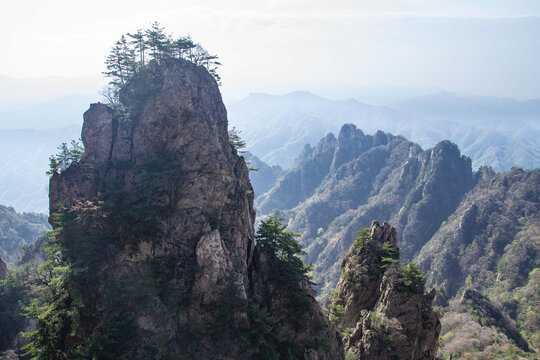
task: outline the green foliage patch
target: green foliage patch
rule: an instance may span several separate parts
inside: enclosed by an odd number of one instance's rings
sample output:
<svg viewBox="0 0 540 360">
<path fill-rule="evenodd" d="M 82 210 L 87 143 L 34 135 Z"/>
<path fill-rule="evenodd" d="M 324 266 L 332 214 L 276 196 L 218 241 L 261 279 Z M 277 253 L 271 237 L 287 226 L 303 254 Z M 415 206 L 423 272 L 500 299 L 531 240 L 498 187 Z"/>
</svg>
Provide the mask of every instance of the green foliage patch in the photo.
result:
<svg viewBox="0 0 540 360">
<path fill-rule="evenodd" d="M 367 228 L 361 228 L 358 232 L 358 236 L 354 239 L 353 244 L 353 248 L 360 248 L 363 246 L 369 241 L 371 237 L 370 228 L 366 227 Z"/>
<path fill-rule="evenodd" d="M 262 251 L 274 255 L 280 262 L 280 266 L 276 269 L 279 281 L 278 285 L 287 293 L 287 301 L 292 314 L 292 319 L 295 321 L 303 316 L 307 311 L 311 309 L 311 299 L 304 288 L 300 285 L 304 281 L 308 281 L 311 285 L 309 272 L 313 269 L 311 265 L 305 265 L 299 256 L 307 254 L 303 250 L 303 246 L 295 239 L 300 235 L 293 232 L 286 232 L 287 224 L 282 223 L 284 219 L 280 217 L 278 210 L 272 215 L 262 221 L 255 237 L 258 245 Z"/>
<path fill-rule="evenodd" d="M 416 294 L 423 294 L 425 285 L 425 277 L 419 268 L 417 264 L 411 261 L 407 265 L 402 268 L 402 272 L 398 282 L 398 289 L 405 290 L 409 291 Z"/>
<path fill-rule="evenodd" d="M 52 175 L 55 173 L 61 173 L 72 165 L 78 163 L 82 157 L 84 153 L 84 146 L 81 139 L 77 140 L 72 140 L 69 145 L 65 142 L 58 146 L 58 153 L 50 156 L 49 159 L 49 170 L 45 173 L 48 175 Z"/>
</svg>

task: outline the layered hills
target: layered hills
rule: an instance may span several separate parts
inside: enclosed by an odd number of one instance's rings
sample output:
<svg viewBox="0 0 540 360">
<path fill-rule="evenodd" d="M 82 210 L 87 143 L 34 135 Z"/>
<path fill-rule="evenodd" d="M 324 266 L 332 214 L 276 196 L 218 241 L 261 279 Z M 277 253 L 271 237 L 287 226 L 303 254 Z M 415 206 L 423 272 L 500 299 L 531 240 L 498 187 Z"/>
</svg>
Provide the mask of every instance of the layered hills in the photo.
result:
<svg viewBox="0 0 540 360">
<path fill-rule="evenodd" d="M 406 137 L 425 148 L 432 147 L 443 140 L 448 139 L 457 144 L 464 153 L 471 157 L 474 170 L 483 165 L 491 166 L 497 171 L 505 171 L 514 166 L 530 169 L 540 167 L 540 151 L 537 140 L 540 135 L 538 127 L 538 100 L 522 102 L 510 99 L 479 97 L 470 97 L 444 92 L 411 99 L 386 106 L 374 106 L 351 99 L 343 101 L 331 100 L 305 92 L 295 92 L 283 95 L 254 94 L 241 101 L 231 104 L 228 108 L 231 123 L 242 131 L 248 146 L 248 150 L 269 164 L 290 167 L 306 143 L 313 144 L 330 132 L 337 133 L 343 124 L 351 123 L 369 133 L 374 133 L 379 130 Z"/>
<path fill-rule="evenodd" d="M 322 284 L 322 295 L 327 298 L 337 282 L 339 275 L 339 264 L 342 254 L 349 248 L 359 229 L 368 225 L 374 219 L 389 219 L 397 228 L 402 255 L 406 259 L 412 259 L 437 230 L 439 225 L 454 211 L 462 197 L 474 185 L 470 159 L 461 155 L 457 147 L 449 142 L 442 142 L 432 149 L 426 150 L 402 137 L 380 132 L 367 136 L 353 125 L 344 125 L 337 138 L 330 134 L 320 141 L 315 148 L 306 147 L 295 167 L 286 172 L 273 189 L 257 198 L 257 208 L 263 214 L 271 211 L 275 208 L 284 209 L 292 229 L 300 233 L 308 253 L 307 260 L 314 263 L 315 280 Z"/>
<path fill-rule="evenodd" d="M 425 148 L 432 147 L 446 138 L 457 144 L 463 153 L 471 158 L 474 170 L 483 165 L 490 166 L 497 171 L 505 171 L 514 166 L 530 169 L 540 167 L 540 153 L 537 140 L 540 136 L 538 125 L 538 100 L 520 101 L 509 99 L 467 96 L 444 92 L 414 98 L 384 106 L 374 106 L 351 99 L 344 101 L 330 100 L 305 92 L 297 92 L 283 95 L 253 94 L 241 101 L 231 103 L 228 107 L 230 123 L 240 130 L 252 155 L 273 166 L 290 167 L 306 143 L 314 144 L 329 132 L 338 133 L 341 126 L 346 123 L 352 123 L 366 132 L 374 133 L 378 130 L 404 136 Z M 44 173 L 47 169 L 48 156 L 56 151 L 58 144 L 80 138 L 81 113 L 90 96 L 71 95 L 39 104 L 12 106 L 10 110 L 0 108 L 0 150 L 4 155 L 0 161 L 0 204 L 12 206 L 18 211 L 48 212 L 47 179 Z M 256 192 L 261 193 L 255 183 Z"/>
<path fill-rule="evenodd" d="M 285 172 L 273 188 L 256 199 L 257 208 L 263 215 L 276 208 L 283 209 L 291 230 L 298 232 L 307 250 L 306 261 L 314 264 L 315 281 L 320 284 L 318 298 L 326 305 L 340 277 L 342 256 L 354 242 L 358 229 L 369 226 L 373 219 L 383 219 L 395 225 L 400 252 L 405 261 L 418 260 L 421 269 L 427 273 L 427 284 L 438 289 L 436 302 L 444 311 L 441 350 L 445 356 L 463 354 L 465 358 L 477 356 L 495 356 L 506 351 L 510 356 L 535 357 L 530 352 L 537 347 L 538 327 L 534 325 L 538 268 L 539 232 L 538 206 L 540 186 L 537 170 L 527 171 L 516 168 L 506 173 L 497 173 L 487 166 L 473 172 L 470 158 L 462 156 L 456 144 L 444 140 L 428 151 L 402 137 L 382 132 L 367 135 L 353 125 L 344 125 L 337 137 L 329 133 L 314 147 L 306 146 L 293 167 Z M 483 340 L 474 346 L 459 335 L 459 329 Z"/>
<path fill-rule="evenodd" d="M 0 130 L 0 151 L 3 155 L 0 161 L 0 203 L 12 207 L 19 212 L 36 212 L 44 214 L 48 214 L 48 178 L 46 174 L 49 163 L 49 156 L 57 152 L 57 147 L 64 142 L 68 143 L 73 139 L 79 139 L 81 129 L 80 124 L 61 128 L 44 130 L 25 129 L 15 130 Z"/>
</svg>

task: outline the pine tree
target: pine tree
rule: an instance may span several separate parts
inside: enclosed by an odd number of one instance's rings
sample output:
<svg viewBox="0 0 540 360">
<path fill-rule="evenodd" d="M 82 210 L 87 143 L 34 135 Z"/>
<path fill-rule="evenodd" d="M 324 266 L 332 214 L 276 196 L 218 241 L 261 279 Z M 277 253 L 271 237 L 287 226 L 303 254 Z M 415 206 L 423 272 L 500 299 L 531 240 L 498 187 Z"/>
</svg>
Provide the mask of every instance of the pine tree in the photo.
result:
<svg viewBox="0 0 540 360">
<path fill-rule="evenodd" d="M 151 50 L 150 55 L 154 59 L 158 60 L 161 56 L 161 52 L 164 48 L 165 44 L 167 41 L 167 37 L 163 31 L 165 28 L 161 28 L 159 22 L 153 22 L 151 28 L 145 31 L 146 35 L 146 43 L 149 49 Z"/>
<path fill-rule="evenodd" d="M 146 41 L 145 36 L 142 29 L 138 29 L 136 33 L 132 34 L 128 33 L 127 35 L 133 39 L 129 42 L 130 45 L 134 45 L 135 49 L 138 53 L 139 57 L 139 64 L 144 66 L 145 62 L 145 52 L 148 48 Z"/>
<path fill-rule="evenodd" d="M 159 62 L 166 58 L 178 58 L 187 60 L 199 66 L 204 66 L 220 85 L 220 77 L 216 70 L 221 64 L 218 60 L 218 56 L 209 54 L 207 50 L 195 42 L 188 36 L 175 39 L 172 35 L 166 35 L 158 22 L 154 22 L 148 30 L 138 29 L 136 33 L 128 33 L 120 38 L 110 52 L 105 62 L 107 69 L 103 74 L 112 79 L 109 83 L 109 88 L 105 89 L 102 94 L 110 102 L 118 102 L 118 95 L 120 90 L 132 76 L 145 66 L 148 61 L 152 59 Z M 130 38 L 129 42 L 126 37 Z"/>
<path fill-rule="evenodd" d="M 197 65 L 205 67 L 208 71 L 216 80 L 219 83 L 221 79 L 217 71 L 217 67 L 222 64 L 217 61 L 218 57 L 217 55 L 210 55 L 206 49 L 204 49 L 201 45 L 197 44 L 195 47 L 190 60 Z"/>
<path fill-rule="evenodd" d="M 308 272 L 311 271 L 311 266 L 305 266 L 300 256 L 307 254 L 303 249 L 303 245 L 299 243 L 296 239 L 300 234 L 292 232 L 285 231 L 287 224 L 283 224 L 284 218 L 280 217 L 279 210 L 272 214 L 267 219 L 262 221 L 255 237 L 259 246 L 264 251 L 275 254 L 282 261 L 290 265 L 296 278 L 303 278 L 308 279 Z"/>
<path fill-rule="evenodd" d="M 50 164 L 50 169 L 46 173 L 47 175 L 51 175 L 57 172 L 61 172 L 67 169 L 71 164 L 79 162 L 82 157 L 84 153 L 84 146 L 81 139 L 77 140 L 71 140 L 70 145 L 64 142 L 59 146 L 57 147 L 58 153 L 49 157 Z"/>
<path fill-rule="evenodd" d="M 189 58 L 191 51 L 197 44 L 196 44 L 192 41 L 191 37 L 187 36 L 188 37 L 181 37 L 176 40 L 172 43 L 173 52 L 173 56 L 182 59 Z"/>
<path fill-rule="evenodd" d="M 228 131 L 229 140 L 230 144 L 240 153 L 244 153 L 247 152 L 243 150 L 246 146 L 246 142 L 242 139 L 240 135 L 242 131 L 237 129 L 234 127 Z"/>
<path fill-rule="evenodd" d="M 135 73 L 137 64 L 135 58 L 135 51 L 130 48 L 124 35 L 122 35 L 121 39 L 117 41 L 115 45 L 112 49 L 105 63 L 107 67 L 108 71 L 103 73 L 107 76 L 112 78 L 110 84 L 116 87 L 120 87 L 124 85 L 128 78 Z"/>
</svg>

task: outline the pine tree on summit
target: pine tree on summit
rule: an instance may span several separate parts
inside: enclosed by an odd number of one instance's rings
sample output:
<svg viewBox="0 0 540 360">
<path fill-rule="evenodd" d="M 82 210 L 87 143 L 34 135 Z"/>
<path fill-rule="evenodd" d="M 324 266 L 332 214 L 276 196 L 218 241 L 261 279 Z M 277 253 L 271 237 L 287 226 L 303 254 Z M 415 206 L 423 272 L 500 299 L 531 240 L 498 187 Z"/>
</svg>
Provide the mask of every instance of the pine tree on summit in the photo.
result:
<svg viewBox="0 0 540 360">
<path fill-rule="evenodd" d="M 163 55 L 168 53 L 168 39 L 164 32 L 163 33 L 164 28 L 161 28 L 159 22 L 154 22 L 151 27 L 151 28 L 146 30 L 146 43 L 148 47 L 151 51 L 150 54 L 153 58 L 158 59 L 165 56 Z"/>
<path fill-rule="evenodd" d="M 105 75 L 112 78 L 111 85 L 119 87 L 123 86 L 129 77 L 135 73 L 136 69 L 135 50 L 130 48 L 124 35 L 117 41 L 106 61 L 107 72 L 104 72 Z"/>
<path fill-rule="evenodd" d="M 132 34 L 130 33 L 126 34 L 132 39 L 129 43 L 130 45 L 134 45 L 136 51 L 138 52 L 140 64 L 144 65 L 145 63 L 145 52 L 148 48 L 148 46 L 146 42 L 145 35 L 142 29 L 138 29 L 136 33 Z"/>
<path fill-rule="evenodd" d="M 172 42 L 173 56 L 183 59 L 190 58 L 192 55 L 192 51 L 197 45 L 192 41 L 191 37 L 187 36 L 188 37 L 182 37 Z"/>
<path fill-rule="evenodd" d="M 220 77 L 216 70 L 221 64 L 217 55 L 212 55 L 200 45 L 196 43 L 188 36 L 175 39 L 172 35 L 166 35 L 162 26 L 157 22 L 153 22 L 150 28 L 145 30 L 139 29 L 134 33 L 128 33 L 120 38 L 112 49 L 105 63 L 108 70 L 102 73 L 111 79 L 109 86 L 102 93 L 109 102 L 118 102 L 118 93 L 129 79 L 153 60 L 159 63 L 165 59 L 172 58 L 184 59 L 204 68 L 213 76 L 220 86 Z M 130 40 L 126 40 L 126 35 Z"/>
</svg>

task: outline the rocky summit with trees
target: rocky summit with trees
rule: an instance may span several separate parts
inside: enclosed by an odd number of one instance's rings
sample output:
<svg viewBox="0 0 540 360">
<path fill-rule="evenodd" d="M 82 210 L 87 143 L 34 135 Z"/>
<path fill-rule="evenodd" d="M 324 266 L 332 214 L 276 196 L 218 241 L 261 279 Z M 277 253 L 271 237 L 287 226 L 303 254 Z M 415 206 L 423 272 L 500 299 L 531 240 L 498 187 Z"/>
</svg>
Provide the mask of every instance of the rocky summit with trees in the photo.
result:
<svg viewBox="0 0 540 360">
<path fill-rule="evenodd" d="M 110 51 L 110 53 L 105 62 L 107 69 L 103 74 L 111 79 L 108 86 L 102 91 L 102 95 L 111 103 L 115 103 L 119 101 L 118 95 L 120 90 L 127 82 L 131 78 L 153 61 L 159 63 L 165 59 L 175 58 L 187 60 L 197 65 L 202 66 L 220 83 L 220 77 L 216 70 L 221 64 L 217 55 L 212 55 L 199 44 L 193 41 L 190 36 L 176 38 L 171 34 L 167 35 L 158 22 L 153 22 L 149 29 L 139 29 L 134 33 L 123 34 Z"/>
</svg>

